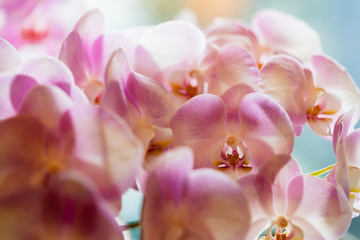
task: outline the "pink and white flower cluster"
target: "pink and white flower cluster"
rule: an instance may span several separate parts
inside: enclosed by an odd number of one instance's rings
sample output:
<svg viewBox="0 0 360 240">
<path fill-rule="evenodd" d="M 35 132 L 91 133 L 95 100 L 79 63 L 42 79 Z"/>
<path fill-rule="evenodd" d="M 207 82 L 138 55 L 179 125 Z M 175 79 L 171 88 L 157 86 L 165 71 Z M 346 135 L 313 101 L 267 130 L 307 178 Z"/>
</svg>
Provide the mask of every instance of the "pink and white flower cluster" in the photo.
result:
<svg viewBox="0 0 360 240">
<path fill-rule="evenodd" d="M 119 224 L 115 219 L 121 207 L 121 195 L 131 187 L 140 190 L 144 195 L 141 224 L 142 239 L 257 239 L 296 240 L 339 239 L 348 229 L 352 218 L 360 214 L 360 132 L 356 124 L 360 117 L 360 91 L 344 67 L 330 57 L 323 54 L 318 34 L 301 20 L 276 10 L 262 10 L 255 15 L 250 25 L 238 19 L 217 19 L 204 30 L 183 21 L 170 21 L 154 26 L 138 27 L 116 32 L 107 32 L 104 17 L 99 10 L 91 10 L 85 13 L 62 41 L 62 47 L 56 50 L 60 56 L 41 55 L 25 58 L 16 50 L 26 38 L 36 42 L 57 31 L 59 23 L 38 19 L 46 16 L 37 12 L 47 6 L 26 4 L 21 11 L 13 6 L 23 1 L 0 5 L 9 17 L 25 16 L 21 36 L 13 30 L 22 20 L 5 23 L 0 42 L 0 235 L 5 239 L 124 239 L 123 232 L 131 225 Z M 300 136 L 305 123 L 317 134 L 333 142 L 337 161 L 325 179 L 302 173 L 299 163 L 291 156 L 295 137 Z"/>
</svg>

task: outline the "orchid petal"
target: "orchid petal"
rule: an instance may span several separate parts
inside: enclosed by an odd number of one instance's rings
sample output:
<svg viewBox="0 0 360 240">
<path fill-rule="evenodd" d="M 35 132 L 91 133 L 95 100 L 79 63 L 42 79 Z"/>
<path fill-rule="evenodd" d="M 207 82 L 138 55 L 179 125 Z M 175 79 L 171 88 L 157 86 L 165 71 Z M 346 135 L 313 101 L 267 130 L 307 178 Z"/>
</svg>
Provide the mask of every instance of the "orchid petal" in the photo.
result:
<svg viewBox="0 0 360 240">
<path fill-rule="evenodd" d="M 211 166 L 211 156 L 215 148 L 223 144 L 222 141 L 225 141 L 226 135 L 226 131 L 225 106 L 221 98 L 210 94 L 203 94 L 190 99 L 190 100 L 181 107 L 178 110 L 174 115 L 171 121 L 170 126 L 173 131 L 173 139 L 172 146 L 187 145 L 193 149 L 195 156 L 195 167 Z"/>
<path fill-rule="evenodd" d="M 47 127 L 52 130 L 56 130 L 59 125 L 60 118 L 65 112 L 73 106 L 73 102 L 71 100 L 67 95 L 57 88 L 50 85 L 48 86 L 39 85 L 32 88 L 25 96 L 21 106 L 19 110 L 18 114 L 30 115 L 38 119 Z"/>
<path fill-rule="evenodd" d="M 161 156 L 158 160 L 158 164 L 150 174 L 146 184 L 146 200 L 144 203 L 142 214 L 143 223 L 142 236 L 145 239 L 163 239 L 168 233 L 168 238 L 176 238 L 173 233 L 174 227 L 170 226 L 175 223 L 171 220 L 175 218 L 173 210 L 174 212 L 179 206 L 184 182 L 192 168 L 193 164 L 193 156 L 191 151 L 187 148 L 183 147 L 179 147 L 168 152 Z"/>
<path fill-rule="evenodd" d="M 245 192 L 249 202 L 251 202 L 249 209 L 250 209 L 252 218 L 251 221 L 252 221 L 248 231 L 249 231 L 248 238 L 254 239 L 257 236 L 268 226 L 272 219 L 275 214 L 273 206 L 273 201 L 274 197 L 270 182 L 261 175 L 251 174 L 236 180 L 243 192 Z"/>
<path fill-rule="evenodd" d="M 253 29 L 259 40 L 260 44 L 268 46 L 276 51 L 285 52 L 290 54 L 303 60 L 309 60 L 312 55 L 321 52 L 322 49 L 319 35 L 311 28 L 307 24 L 293 16 L 289 15 L 273 9 L 267 9 L 258 12 L 252 19 L 252 23 Z"/>
<path fill-rule="evenodd" d="M 0 73 L 9 72 L 15 72 L 19 66 L 21 62 L 21 57 L 19 53 L 16 50 L 9 42 L 2 38 L 0 38 L 0 54 L 1 58 L 0 63 Z"/>
<path fill-rule="evenodd" d="M 314 77 L 315 85 L 320 87 L 332 93 L 342 100 L 343 108 L 345 111 L 354 105 L 360 103 L 360 92 L 354 81 L 345 68 L 338 63 L 334 60 L 330 58 L 323 55 L 312 56 L 311 63 L 311 69 L 313 73 Z"/>
<path fill-rule="evenodd" d="M 37 85 L 37 82 L 33 78 L 23 75 L 1 75 L 0 78 L 0 119 L 5 118 L 13 116 L 18 110 L 22 102 L 25 95 L 33 86 Z"/>
<path fill-rule="evenodd" d="M 35 188 L 24 188 L 20 191 L 6 197 L 0 198 L 0 220 L 1 224 L 0 229 L 1 235 L 7 239 L 17 239 L 24 240 L 30 237 L 41 240 L 50 239 L 77 239 L 82 240 L 89 239 L 107 239 L 112 240 L 119 239 L 123 239 L 120 227 L 116 223 L 113 217 L 113 213 L 98 196 L 94 188 L 89 186 L 88 182 L 82 181 L 78 178 L 68 178 L 66 179 L 60 179 L 52 185 L 48 192 L 43 191 Z"/>
<path fill-rule="evenodd" d="M 150 55 L 154 57 L 155 62 L 159 65 L 160 69 L 164 69 L 173 65 L 184 63 L 193 63 L 198 58 L 205 48 L 206 43 L 204 35 L 199 29 L 188 23 L 181 21 L 170 21 L 158 25 L 150 29 L 142 35 L 141 45 L 149 51 Z"/>
<path fill-rule="evenodd" d="M 89 48 L 94 41 L 101 35 L 104 33 L 105 29 L 105 22 L 104 17 L 101 11 L 97 9 L 92 9 L 84 14 L 78 21 L 75 26 L 73 30 L 79 33 L 80 37 L 84 43 L 86 48 Z"/>
<path fill-rule="evenodd" d="M 255 167 L 259 167 L 265 160 L 274 155 L 282 153 L 287 154 L 291 154 L 294 143 L 294 131 L 289 118 L 283 109 L 271 99 L 257 93 L 252 93 L 245 95 L 239 106 L 240 126 L 240 130 L 239 135 L 243 138 L 245 143 L 251 154 L 254 161 L 253 163 Z M 261 147 L 261 151 L 257 150 Z"/>
<path fill-rule="evenodd" d="M 140 144 L 127 125 L 122 119 L 116 116 L 112 116 L 99 108 L 88 106 L 77 106 L 68 111 L 64 116 L 62 120 L 61 131 L 64 141 L 73 146 L 72 151 L 68 154 L 73 157 L 73 163 L 75 168 L 85 173 L 95 179 L 105 197 L 111 199 L 118 198 L 129 186 L 133 184 L 135 175 L 139 166 L 143 160 L 143 150 Z"/>
<path fill-rule="evenodd" d="M 255 90 L 249 86 L 245 84 L 241 83 L 234 86 L 230 88 L 225 92 L 221 95 L 221 98 L 224 102 L 226 106 L 226 114 L 227 114 L 226 118 L 227 128 L 228 132 L 238 132 L 239 130 L 239 114 L 238 107 L 242 99 L 245 95 L 250 93 L 255 92 Z"/>
<path fill-rule="evenodd" d="M 305 77 L 303 69 L 301 67 L 299 62 L 292 58 L 284 55 L 280 55 L 271 58 L 264 64 L 260 71 L 259 86 L 261 92 L 275 100 L 280 105 L 285 109 L 293 123 L 298 125 L 306 123 L 306 112 L 304 104 L 305 90 Z"/>
<path fill-rule="evenodd" d="M 3 196 L 10 192 L 13 192 L 29 184 L 38 184 L 35 173 L 41 171 L 44 164 L 50 160 L 53 156 L 51 150 L 55 143 L 53 137 L 47 128 L 40 122 L 36 119 L 28 116 L 17 116 L 0 122 L 0 186 L 1 190 L 0 195 Z"/>
<path fill-rule="evenodd" d="M 66 65 L 60 61 L 53 57 L 47 56 L 40 56 L 29 60 L 23 63 L 19 68 L 18 73 L 26 75 L 32 77 L 37 80 L 40 84 L 49 83 L 56 85 L 59 83 L 65 83 L 70 85 L 74 83 L 73 75 Z"/>
<path fill-rule="evenodd" d="M 360 128 L 358 128 L 350 133 L 347 137 L 345 143 L 345 148 L 344 150 L 345 152 L 348 165 L 353 166 L 360 168 Z"/>
<path fill-rule="evenodd" d="M 339 239 L 346 231 L 350 225 L 352 213 L 348 201 L 342 193 L 337 190 L 337 188 L 326 182 L 321 179 L 311 176 L 306 175 L 302 176 L 298 176 L 289 183 L 288 194 L 289 198 L 293 200 L 288 202 L 288 210 L 287 214 L 291 217 L 292 223 L 303 230 L 305 239 Z M 302 189 L 298 187 L 299 184 L 303 186 Z"/>
<path fill-rule="evenodd" d="M 171 94 L 166 91 L 161 85 L 151 79 L 139 74 L 131 73 L 127 81 L 126 88 L 126 92 L 131 100 L 136 106 L 139 110 L 142 119 L 149 123 L 165 127 L 168 126 L 170 119 L 178 108 L 178 104 Z"/>
<path fill-rule="evenodd" d="M 60 51 L 59 55 L 59 59 L 67 65 L 71 71 L 74 77 L 76 83 L 80 86 L 87 80 L 86 70 L 90 69 L 90 65 L 89 60 L 86 56 L 84 48 L 82 41 L 78 32 L 71 32 L 65 39 Z"/>
<path fill-rule="evenodd" d="M 260 168 L 258 174 L 262 176 L 272 185 L 272 189 L 274 194 L 273 198 L 274 204 L 274 208 L 278 216 L 279 215 L 284 215 L 286 210 L 289 203 L 287 198 L 288 188 L 289 183 L 297 176 L 301 175 L 301 169 L 299 165 L 290 155 L 281 154 L 273 157 L 264 162 L 264 164 Z"/>
<path fill-rule="evenodd" d="M 209 83 L 209 93 L 220 94 L 226 90 L 230 87 L 239 83 L 243 83 L 248 85 L 254 89 L 257 89 L 258 71 L 257 65 L 254 60 L 251 56 L 245 49 L 235 46 L 230 45 L 221 49 L 212 64 L 205 69 L 204 72 L 206 78 Z"/>
<path fill-rule="evenodd" d="M 122 84 L 126 83 L 128 76 L 132 71 L 132 69 L 128 60 L 128 58 L 126 54 L 123 49 L 119 48 L 114 51 L 109 60 L 106 69 L 106 73 L 105 77 L 106 83 L 110 82 L 111 81 L 117 81 Z"/>
<path fill-rule="evenodd" d="M 239 188 L 236 183 L 232 182 L 228 177 L 212 169 L 199 169 L 199 170 L 191 172 L 185 183 L 183 192 L 186 203 L 189 208 L 189 224 L 190 231 L 194 231 L 194 237 L 203 237 L 203 239 L 244 239 L 250 224 L 250 214 L 248 202 L 243 192 Z M 213 184 L 208 184 L 210 180 Z"/>
</svg>

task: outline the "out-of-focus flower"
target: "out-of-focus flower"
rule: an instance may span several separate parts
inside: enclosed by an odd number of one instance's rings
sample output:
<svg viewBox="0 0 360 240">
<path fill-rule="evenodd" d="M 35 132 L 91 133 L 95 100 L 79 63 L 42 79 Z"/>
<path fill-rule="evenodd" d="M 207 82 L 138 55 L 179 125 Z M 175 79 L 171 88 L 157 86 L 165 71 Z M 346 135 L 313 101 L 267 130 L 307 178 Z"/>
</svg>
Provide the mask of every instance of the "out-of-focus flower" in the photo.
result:
<svg viewBox="0 0 360 240">
<path fill-rule="evenodd" d="M 0 1 L 0 11 L 2 15 L 2 20 L 0 23 L 0 35 L 7 40 L 25 55 L 29 55 L 41 53 L 46 53 L 55 56 L 58 54 L 61 44 L 63 40 L 80 14 L 87 8 L 85 2 L 86 1 L 72 0 L 49 0 L 45 1 L 23 0 L 18 0 L 14 1 Z"/>
<path fill-rule="evenodd" d="M 257 174 L 252 174 L 239 179 L 238 182 L 243 191 L 247 193 L 246 196 L 251 203 L 250 207 L 252 218 L 250 228 L 246 239 L 255 239 L 264 229 L 268 228 L 266 236 L 261 238 L 267 240 L 284 239 L 289 240 L 294 239 L 331 239 L 335 240 L 340 238 L 346 231 L 349 226 L 351 219 L 351 208 L 345 196 L 337 188 L 325 181 L 319 178 L 307 175 L 302 175 L 300 168 L 297 162 L 288 155 L 276 155 L 264 163 Z M 272 227 L 276 227 L 275 233 L 272 233 Z"/>
<path fill-rule="evenodd" d="M 274 155 L 280 153 L 291 154 L 294 142 L 294 135 L 293 128 L 289 119 L 284 110 L 277 104 L 269 98 L 257 93 L 251 93 L 253 90 L 246 85 L 239 85 L 236 89 L 232 89 L 224 94 L 222 99 L 217 96 L 209 94 L 205 94 L 197 96 L 191 99 L 180 108 L 175 114 L 171 122 L 171 127 L 173 131 L 173 139 L 172 146 L 185 145 L 189 146 L 193 149 L 195 156 L 195 167 L 216 167 L 229 173 L 232 177 L 236 179 L 244 173 L 251 171 L 253 169 L 256 171 L 265 160 Z"/>
<path fill-rule="evenodd" d="M 128 122 L 129 126 L 142 142 L 145 150 L 144 156 L 154 154 L 156 155 L 162 152 L 170 143 L 172 139 L 172 132 L 169 127 L 169 123 L 171 118 L 179 106 L 175 98 L 163 88 L 160 84 L 149 78 L 137 73 L 133 72 L 129 63 L 126 55 L 122 49 L 117 49 L 110 59 L 106 73 L 106 83 L 102 106 L 107 109 L 110 109 Z"/>
<path fill-rule="evenodd" d="M 327 177 L 328 181 L 342 189 L 345 194 L 350 200 L 353 210 L 353 216 L 359 216 L 360 212 L 360 146 L 360 129 L 357 125 L 360 119 L 360 105 L 356 105 L 338 119 L 335 125 L 334 131 L 333 144 L 336 155 L 337 161 L 331 172 Z"/>
<path fill-rule="evenodd" d="M 74 169 L 84 173 L 89 176 L 95 181 L 104 197 L 110 200 L 118 201 L 122 193 L 134 183 L 135 174 L 140 166 L 143 158 L 141 145 L 123 120 L 106 112 L 102 109 L 86 105 L 75 105 L 68 96 L 56 87 L 39 85 L 31 89 L 26 95 L 19 109 L 18 115 L 0 122 L 1 141 L 0 154 L 2 195 L 6 193 L 5 188 L 12 192 L 22 186 L 33 185 L 40 186 L 45 185 L 52 176 L 68 169 Z"/>
<path fill-rule="evenodd" d="M 248 202 L 236 184 L 224 175 L 211 169 L 199 169 L 192 172 L 193 164 L 193 158 L 191 150 L 187 148 L 181 147 L 169 151 L 162 156 L 157 166 L 150 174 L 147 182 L 145 194 L 146 199 L 143 206 L 142 217 L 142 225 L 143 223 L 142 235 L 143 239 L 225 239 L 242 239 L 246 236 L 249 225 L 250 217 L 248 206 Z"/>
<path fill-rule="evenodd" d="M 252 28 L 258 39 L 263 52 L 264 59 L 260 59 L 260 63 L 264 62 L 268 56 L 275 54 L 283 53 L 288 54 L 303 61 L 308 61 L 313 55 L 321 53 L 322 49 L 319 35 L 309 26 L 301 20 L 293 16 L 274 9 L 266 9 L 256 13 L 252 20 Z"/>
<path fill-rule="evenodd" d="M 44 240 L 53 239 L 64 239 L 91 240 L 89 239 L 119 240 L 123 239 L 122 229 L 116 222 L 114 218 L 116 213 L 102 198 L 90 179 L 73 172 L 66 172 L 57 176 L 50 181 L 46 189 L 41 189 L 31 186 L 24 186 L 20 189 L 12 194 L 0 197 L 0 234 L 3 239 L 15 239 L 19 240 L 34 239 Z"/>
<path fill-rule="evenodd" d="M 42 56 L 34 57 L 24 61 L 20 64 L 14 64 L 14 71 L 2 74 L 0 77 L 1 95 L 0 99 L 1 103 L 0 119 L 8 118 L 15 115 L 19 110 L 25 96 L 29 90 L 38 85 L 43 85 L 54 86 L 59 89 L 60 89 L 65 93 L 76 103 L 83 104 L 87 104 L 88 102 L 84 94 L 79 87 L 75 85 L 73 77 L 67 66 L 52 56 Z"/>
</svg>

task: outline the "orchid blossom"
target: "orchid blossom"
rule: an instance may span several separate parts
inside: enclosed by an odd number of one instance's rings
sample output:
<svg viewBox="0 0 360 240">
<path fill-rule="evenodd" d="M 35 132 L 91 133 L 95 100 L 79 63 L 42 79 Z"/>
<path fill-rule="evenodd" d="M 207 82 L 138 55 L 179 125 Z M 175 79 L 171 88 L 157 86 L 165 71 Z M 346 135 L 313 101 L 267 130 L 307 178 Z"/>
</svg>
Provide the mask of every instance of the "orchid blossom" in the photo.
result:
<svg viewBox="0 0 360 240">
<path fill-rule="evenodd" d="M 22 62 L 21 64 L 16 64 L 16 71 L 5 72 L 0 76 L 1 96 L 0 100 L 1 106 L 0 119 L 11 117 L 17 114 L 27 92 L 37 85 L 43 85 L 54 86 L 68 95 L 75 103 L 82 104 L 87 104 L 88 102 L 84 94 L 79 87 L 75 85 L 73 77 L 66 65 L 53 57 L 44 55 L 31 58 Z"/>
<path fill-rule="evenodd" d="M 310 61 L 310 69 L 304 67 L 295 59 L 289 56 L 279 55 L 269 59 L 263 66 L 260 71 L 259 88 L 261 92 L 272 98 L 282 106 L 286 110 L 290 117 L 294 126 L 297 135 L 300 136 L 303 125 L 307 122 L 313 131 L 319 135 L 328 137 L 332 135 L 335 122 L 338 117 L 345 112 L 352 106 L 360 102 L 360 92 L 354 81 L 344 68 L 333 60 L 323 55 L 313 56 Z"/>
<path fill-rule="evenodd" d="M 107 34 L 105 32 L 105 20 L 103 14 L 96 8 L 85 13 L 78 21 L 75 25 L 72 32 L 67 37 L 64 42 L 60 51 L 59 58 L 62 61 L 69 67 L 75 79 L 76 84 L 84 91 L 91 103 L 100 103 L 105 83 L 105 72 L 108 61 L 114 50 L 122 46 L 130 49 L 133 44 L 121 33 Z"/>
<path fill-rule="evenodd" d="M 349 198 L 353 211 L 353 217 L 359 216 L 360 212 L 360 194 L 359 196 L 360 188 L 360 168 L 359 153 L 360 141 L 359 137 L 360 129 L 356 127 L 360 119 L 360 105 L 356 105 L 338 119 L 335 125 L 333 144 L 336 155 L 337 161 L 333 169 L 327 177 L 328 181 L 343 190 L 344 194 Z"/>
<path fill-rule="evenodd" d="M 13 191 L 19 187 L 28 185 L 45 186 L 50 178 L 60 172 L 70 169 L 80 171 L 94 179 L 104 197 L 110 200 L 118 201 L 121 194 L 129 187 L 134 184 L 134 179 L 142 160 L 142 147 L 123 120 L 106 112 L 102 109 L 84 105 L 75 105 L 68 96 L 56 87 L 44 86 L 39 85 L 31 89 L 26 95 L 16 116 L 0 122 L 0 137 L 1 147 L 0 151 L 1 161 L 1 185 L 6 189 Z M 7 187 L 8 181 L 12 182 Z M 0 194 L 5 194 L 5 190 Z"/>
<path fill-rule="evenodd" d="M 89 239 L 119 240 L 123 239 L 122 229 L 116 222 L 114 218 L 117 212 L 113 209 L 104 201 L 91 180 L 80 174 L 75 172 L 64 172 L 51 180 L 46 189 L 40 189 L 33 186 L 24 186 L 14 193 L 0 197 L 0 232 L 3 239 L 10 239 L 25 240 L 30 238 L 42 240 L 55 239 L 64 239 L 91 240 Z"/>
<path fill-rule="evenodd" d="M 306 61 L 310 60 L 311 56 L 322 52 L 322 48 L 319 35 L 309 26 L 301 20 L 293 16 L 274 9 L 266 9 L 256 13 L 252 20 L 252 28 L 259 42 L 264 58 L 260 60 L 260 64 L 266 61 L 267 57 L 276 54 L 288 54 L 302 61 Z"/>
<path fill-rule="evenodd" d="M 146 187 L 145 195 L 146 199 L 143 206 L 142 217 L 143 228 L 142 233 L 142 238 L 154 240 L 167 239 L 207 239 L 211 240 L 220 239 L 244 239 L 247 233 L 247 229 L 249 226 L 250 216 L 248 208 L 248 202 L 243 193 L 236 184 L 224 175 L 211 169 L 200 169 L 192 171 L 193 165 L 193 156 L 190 148 L 180 147 L 169 151 L 160 157 L 158 165 L 149 175 Z"/>
<path fill-rule="evenodd" d="M 238 180 L 238 183 L 246 195 L 251 204 L 249 204 L 252 217 L 248 235 L 245 239 L 256 239 L 263 230 L 267 228 L 266 235 L 259 239 L 274 240 L 282 239 L 287 240 L 303 239 L 310 240 L 330 239 L 336 240 L 344 234 L 349 226 L 351 219 L 351 209 L 348 201 L 341 191 L 327 182 L 317 177 L 306 175 L 302 175 L 300 167 L 296 161 L 289 156 L 284 154 L 274 156 L 266 161 L 260 168 L 257 174 L 248 175 Z M 276 227 L 275 233 L 272 232 L 273 227 Z"/>
<path fill-rule="evenodd" d="M 183 102 L 199 94 L 206 93 L 211 93 L 219 95 L 232 86 L 241 83 L 245 83 L 257 90 L 258 69 L 253 59 L 246 50 L 237 46 L 229 46 L 219 49 L 214 46 L 206 44 L 205 35 L 196 28 L 188 23 L 176 21 L 171 21 L 151 28 L 144 34 L 138 44 L 150 53 L 158 67 L 158 71 L 162 72 L 155 80 L 159 82 Z M 149 75 L 150 73 L 139 71 L 145 75 Z"/>
<path fill-rule="evenodd" d="M 291 154 L 294 142 L 294 132 L 290 121 L 284 110 L 278 105 L 270 99 L 258 93 L 250 93 L 254 91 L 246 85 L 238 85 L 237 88 L 231 89 L 221 97 L 209 94 L 205 94 L 197 96 L 191 99 L 177 111 L 171 121 L 171 127 L 173 131 L 173 139 L 172 146 L 187 145 L 193 149 L 195 157 L 195 167 L 215 167 L 226 172 L 236 179 L 242 175 L 252 170 L 256 171 L 265 160 L 274 155 L 280 153 L 284 153 Z"/>
<path fill-rule="evenodd" d="M 122 49 L 118 49 L 113 54 L 109 61 L 108 67 L 106 71 L 106 80 L 107 84 L 105 88 L 102 105 L 104 108 L 109 109 L 127 121 L 127 122 L 137 137 L 142 141 L 145 151 L 144 156 L 148 156 L 152 154 L 156 155 L 164 151 L 170 143 L 172 139 L 172 132 L 169 126 L 170 119 L 178 108 L 178 104 L 171 94 L 166 91 L 160 84 L 149 78 L 137 73 L 133 72 L 129 63 L 126 55 Z"/>
</svg>

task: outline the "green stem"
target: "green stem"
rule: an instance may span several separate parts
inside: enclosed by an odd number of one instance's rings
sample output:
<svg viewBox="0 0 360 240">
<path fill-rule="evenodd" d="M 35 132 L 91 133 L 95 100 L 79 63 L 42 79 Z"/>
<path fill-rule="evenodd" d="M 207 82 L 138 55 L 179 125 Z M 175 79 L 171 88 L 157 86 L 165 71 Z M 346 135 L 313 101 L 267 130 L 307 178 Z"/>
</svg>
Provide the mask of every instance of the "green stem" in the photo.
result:
<svg viewBox="0 0 360 240">
<path fill-rule="evenodd" d="M 140 221 L 136 221 L 134 222 L 130 222 L 125 225 L 123 225 L 125 231 L 126 230 L 127 230 L 139 227 L 140 225 L 141 227 L 141 223 Z"/>
<path fill-rule="evenodd" d="M 311 173 L 308 174 L 314 176 L 319 176 L 329 172 L 333 169 L 334 165 L 334 164 L 331 165 L 324 168 Z"/>
</svg>

